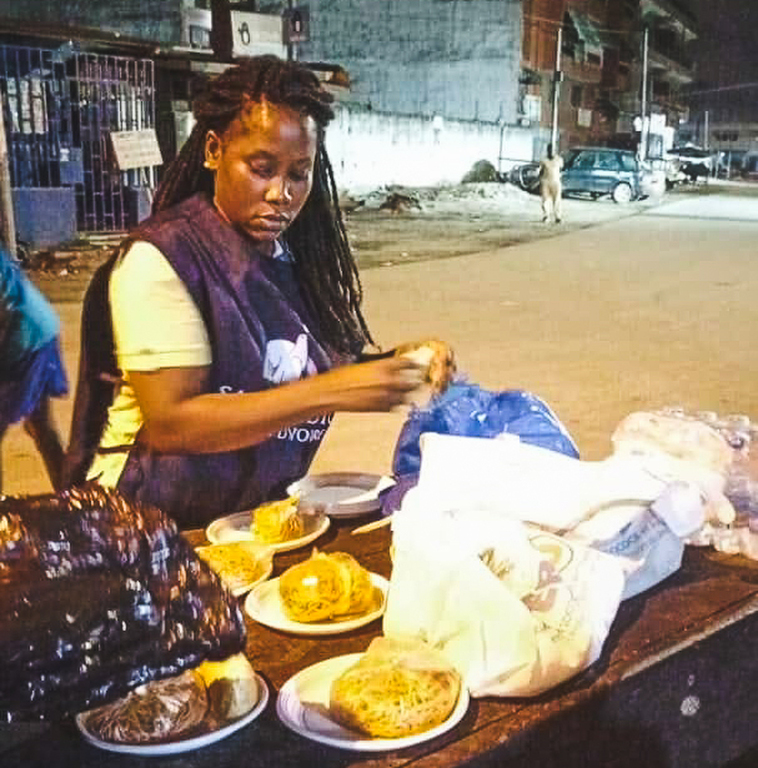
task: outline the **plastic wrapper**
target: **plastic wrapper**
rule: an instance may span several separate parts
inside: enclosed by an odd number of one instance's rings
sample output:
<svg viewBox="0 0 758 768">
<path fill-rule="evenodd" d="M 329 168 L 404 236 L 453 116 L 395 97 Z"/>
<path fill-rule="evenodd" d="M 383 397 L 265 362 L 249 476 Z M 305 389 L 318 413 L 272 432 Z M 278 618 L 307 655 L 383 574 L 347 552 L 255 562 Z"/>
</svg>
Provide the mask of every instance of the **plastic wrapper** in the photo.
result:
<svg viewBox="0 0 758 768">
<path fill-rule="evenodd" d="M 419 638 L 440 650 L 461 675 L 472 696 L 534 696 L 570 678 L 598 659 L 623 593 L 625 561 L 490 511 L 432 507 L 413 490 L 407 495 L 402 508 L 393 518 L 394 564 L 383 628 L 385 636 Z"/>
<path fill-rule="evenodd" d="M 655 456 L 663 454 L 690 462 L 713 473 L 720 481 L 719 492 L 704 490 L 711 510 L 702 526 L 687 539 L 688 543 L 699 545 L 712 545 L 718 550 L 730 553 L 741 553 L 758 560 L 758 426 L 745 414 L 720 415 L 710 411 L 689 411 L 674 406 L 656 411 L 632 413 L 621 422 L 612 435 L 615 453 Z"/>
<path fill-rule="evenodd" d="M 576 446 L 567 431 L 547 404 L 534 394 L 518 390 L 491 392 L 475 384 L 459 381 L 449 387 L 445 393 L 432 399 L 425 407 L 412 409 L 398 439 L 393 458 L 393 473 L 398 476 L 418 474 L 421 462 L 419 438 L 425 432 L 463 436 L 493 438 L 505 434 L 518 435 L 522 441 L 575 457 L 579 455 Z"/>
<path fill-rule="evenodd" d="M 400 508 L 405 492 L 417 483 L 421 462 L 420 437 L 425 433 L 484 438 L 517 437 L 523 442 L 576 458 L 580 454 L 570 434 L 546 402 L 532 393 L 521 390 L 489 391 L 474 383 L 459 379 L 442 394 L 434 396 L 426 405 L 412 407 L 398 437 L 393 456 L 393 474 L 397 481 L 396 486 L 382 497 L 382 513 L 387 515 Z"/>
<path fill-rule="evenodd" d="M 119 698 L 138 685 L 177 674 L 207 659 L 222 659 L 245 648 L 245 624 L 237 601 L 179 533 L 175 523 L 155 508 L 129 505 L 120 495 L 93 485 L 55 495 L 0 499 L 0 720 L 57 719 Z"/>
</svg>

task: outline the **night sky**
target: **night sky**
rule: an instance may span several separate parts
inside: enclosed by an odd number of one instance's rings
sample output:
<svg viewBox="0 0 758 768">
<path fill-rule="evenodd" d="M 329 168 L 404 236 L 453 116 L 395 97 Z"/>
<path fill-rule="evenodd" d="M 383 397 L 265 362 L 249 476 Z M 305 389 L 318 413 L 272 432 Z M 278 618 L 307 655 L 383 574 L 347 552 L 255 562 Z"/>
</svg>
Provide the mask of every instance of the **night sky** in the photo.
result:
<svg viewBox="0 0 758 768">
<path fill-rule="evenodd" d="M 729 85 L 758 81 L 758 0 L 691 0 L 691 5 L 698 19 L 700 30 L 700 38 L 697 43 L 698 80 L 711 85 Z"/>
</svg>

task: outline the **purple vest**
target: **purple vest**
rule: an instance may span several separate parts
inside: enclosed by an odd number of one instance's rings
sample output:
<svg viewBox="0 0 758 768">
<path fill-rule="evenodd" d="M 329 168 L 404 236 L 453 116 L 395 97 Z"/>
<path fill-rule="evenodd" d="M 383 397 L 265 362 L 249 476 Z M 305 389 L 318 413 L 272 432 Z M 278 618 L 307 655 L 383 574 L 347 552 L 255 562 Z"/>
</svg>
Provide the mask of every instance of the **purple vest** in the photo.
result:
<svg viewBox="0 0 758 768">
<path fill-rule="evenodd" d="M 285 382 L 328 370 L 334 363 L 310 330 L 316 325 L 301 298 L 291 262 L 260 255 L 250 240 L 221 220 L 208 199 L 200 193 L 144 223 L 135 237 L 153 243 L 166 257 L 188 289 L 205 322 L 212 351 L 212 360 L 208 392 L 231 393 L 261 391 Z M 156 453 L 137 442 L 132 448 L 117 488 L 134 500 L 155 504 L 177 520 L 181 528 L 204 526 L 214 518 L 253 507 L 266 500 L 284 496 L 287 484 L 305 475 L 332 417 L 328 414 L 280 432 L 264 442 L 243 450 L 201 455 Z"/>
</svg>

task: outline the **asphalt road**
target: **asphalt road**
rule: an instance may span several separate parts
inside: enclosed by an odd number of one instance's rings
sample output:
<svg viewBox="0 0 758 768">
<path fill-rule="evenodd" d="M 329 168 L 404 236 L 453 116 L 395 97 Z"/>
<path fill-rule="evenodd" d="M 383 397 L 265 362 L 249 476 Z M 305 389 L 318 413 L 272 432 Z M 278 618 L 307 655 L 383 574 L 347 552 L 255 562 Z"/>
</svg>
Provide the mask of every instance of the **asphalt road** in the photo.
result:
<svg viewBox="0 0 758 768">
<path fill-rule="evenodd" d="M 493 389 L 517 388 L 532 391 L 548 401 L 576 440 L 584 459 L 601 459 L 612 450 L 610 437 L 616 424 L 628 413 L 671 405 L 726 414 L 743 413 L 758 421 L 758 350 L 754 341 L 758 322 L 758 189 L 747 187 L 714 185 L 675 196 L 658 206 L 621 219 L 542 240 L 476 255 L 370 271 L 364 275 L 368 315 L 377 337 L 389 346 L 404 339 L 434 335 L 450 341 L 456 350 L 460 367 L 470 380 Z M 317 458 L 314 470 L 388 471 L 394 445 L 405 413 L 382 416 L 339 414 Z"/>
<path fill-rule="evenodd" d="M 622 216 L 571 231 L 555 229 L 549 237 L 506 247 L 483 250 L 472 244 L 472 254 L 363 270 L 365 309 L 376 338 L 385 348 L 408 339 L 434 336 L 448 340 L 456 349 L 460 369 L 470 380 L 494 389 L 523 388 L 544 397 L 571 431 L 585 459 L 599 459 L 610 453 L 612 429 L 628 412 L 676 404 L 695 410 L 748 414 L 758 421 L 758 352 L 754 343 L 758 313 L 758 205 L 758 188 L 738 185 L 713 185 L 668 197 L 660 206 L 630 209 Z M 315 463 L 314 471 L 339 470 L 385 472 L 390 469 L 394 445 L 406 412 L 386 414 L 338 414 Z M 49 489 L 33 445 L 18 427 L 13 427 L 3 446 L 6 493 L 32 493 Z M 69 300 L 56 304 L 63 324 L 67 363 L 72 379 L 76 372 L 79 304 Z M 56 415 L 65 433 L 70 419 L 70 399 L 56 403 Z M 454 236 L 448 228 L 439 237 Z"/>
</svg>

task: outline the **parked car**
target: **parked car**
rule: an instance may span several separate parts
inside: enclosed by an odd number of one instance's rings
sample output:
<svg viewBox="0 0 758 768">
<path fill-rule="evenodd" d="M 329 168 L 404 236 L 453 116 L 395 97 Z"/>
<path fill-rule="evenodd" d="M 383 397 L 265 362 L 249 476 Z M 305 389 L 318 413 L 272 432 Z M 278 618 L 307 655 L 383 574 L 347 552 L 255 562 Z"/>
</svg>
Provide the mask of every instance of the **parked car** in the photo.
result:
<svg viewBox="0 0 758 768">
<path fill-rule="evenodd" d="M 593 199 L 609 194 L 616 203 L 625 203 L 663 192 L 666 181 L 649 165 L 641 163 L 633 151 L 603 147 L 576 147 L 563 153 L 564 163 L 562 178 L 564 194 L 587 194 Z M 539 189 L 539 163 L 533 162 L 513 167 L 507 175 L 508 181 L 530 192 L 536 193 Z"/>
<path fill-rule="evenodd" d="M 594 199 L 609 194 L 620 205 L 649 195 L 651 170 L 643 165 L 633 151 L 602 147 L 575 147 L 564 153 L 564 167 L 562 178 L 564 194 L 585 193 Z"/>
<path fill-rule="evenodd" d="M 506 174 L 506 180 L 511 183 L 527 191 L 535 193 L 539 191 L 539 179 L 540 167 L 539 163 L 533 162 L 513 166 Z"/>
<path fill-rule="evenodd" d="M 711 176 L 715 167 L 715 158 L 713 153 L 708 150 L 692 145 L 673 146 L 666 154 L 667 158 L 675 163 L 684 180 L 694 183 L 701 179 L 706 179 Z"/>
</svg>

